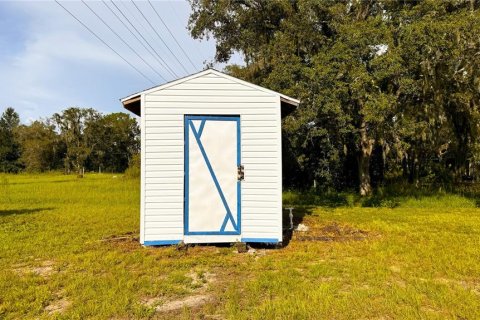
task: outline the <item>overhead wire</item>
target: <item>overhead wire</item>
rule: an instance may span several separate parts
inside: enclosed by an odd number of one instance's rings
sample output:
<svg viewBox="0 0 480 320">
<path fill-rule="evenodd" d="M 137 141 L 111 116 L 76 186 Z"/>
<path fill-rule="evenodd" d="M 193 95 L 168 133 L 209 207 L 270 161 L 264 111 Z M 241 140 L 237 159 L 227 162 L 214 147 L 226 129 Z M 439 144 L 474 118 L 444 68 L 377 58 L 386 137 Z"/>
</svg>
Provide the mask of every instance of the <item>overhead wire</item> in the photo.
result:
<svg viewBox="0 0 480 320">
<path fill-rule="evenodd" d="M 197 71 L 197 68 L 190 58 L 171 31 L 162 18 L 155 8 L 150 0 L 148 0 L 148 2 L 159 19 L 163 25 L 169 33 L 177 45 L 183 53 L 192 66 L 195 71 Z"/>
<path fill-rule="evenodd" d="M 206 55 L 204 49 L 197 41 L 193 41 L 196 46 L 198 50 L 198 51 L 201 55 L 201 59 L 202 59 L 204 63 L 209 60 L 209 58 L 207 54 Z M 173 13 L 178 21 L 181 21 L 182 19 L 178 13 L 175 6 L 172 3 L 172 1 L 167 1 Z"/>
<path fill-rule="evenodd" d="M 76 20 L 93 35 L 106 46 L 125 62 L 137 72 L 154 85 L 157 84 L 153 81 L 131 63 L 121 55 L 99 36 L 90 28 L 78 18 L 69 10 L 58 1 L 56 0 L 54 1 L 62 8 L 71 16 Z"/>
<path fill-rule="evenodd" d="M 170 68 L 168 64 L 155 49 L 150 43 L 135 26 L 131 21 L 115 3 L 113 0 L 109 0 L 113 5 L 133 28 L 145 42 L 153 51 L 158 58 L 162 61 L 163 65 L 169 72 L 174 77 L 179 78 L 178 74 L 176 74 L 174 70 Z"/>
<path fill-rule="evenodd" d="M 179 64 L 186 73 L 186 74 L 190 74 L 189 73 L 183 64 L 173 52 L 166 43 L 147 18 L 134 1 L 132 0 L 133 5 L 135 6 L 138 11 L 149 25 L 161 41 L 174 58 Z"/>
<path fill-rule="evenodd" d="M 115 1 L 119 7 L 123 7 L 124 11 L 128 14 L 132 22 L 145 37 L 146 40 L 147 38 L 158 51 L 163 58 L 167 58 L 168 52 L 164 51 L 162 47 L 156 45 L 157 43 L 156 37 L 153 33 L 148 25 L 144 22 L 142 17 L 127 4 L 130 2 L 124 1 Z"/>
<path fill-rule="evenodd" d="M 116 1 L 119 6 L 123 6 L 124 10 L 129 13 L 130 19 L 131 17 L 133 22 L 139 29 L 143 28 L 144 34 L 147 39 L 155 38 L 154 37 L 153 33 L 150 27 L 144 22 L 142 17 L 135 11 L 126 3 L 130 3 L 126 1 L 119 1 L 121 2 Z M 165 56 L 162 47 L 162 50 L 158 49 L 160 53 Z M 157 40 L 153 40 L 153 43 L 157 44 Z"/>
<path fill-rule="evenodd" d="M 129 48 L 151 69 L 155 73 L 164 81 L 166 82 L 167 81 L 156 69 L 152 67 L 150 63 L 149 63 L 131 46 L 111 27 L 106 22 L 102 17 L 98 14 L 83 0 L 80 1 L 99 19 L 112 33 L 113 33 Z"/>
<path fill-rule="evenodd" d="M 105 1 L 101 1 L 110 11 L 117 19 L 118 21 L 122 23 L 125 28 L 131 33 L 131 35 L 135 37 L 135 38 L 144 48 L 159 64 L 162 68 L 166 70 L 173 76 L 175 76 L 171 71 L 166 68 L 161 60 L 156 56 L 154 52 L 151 51 L 142 41 L 118 15 Z"/>
<path fill-rule="evenodd" d="M 124 21 L 123 19 L 119 17 L 117 13 L 104 1 L 101 1 L 110 11 L 123 25 L 132 35 L 143 47 L 158 63 L 162 68 L 168 71 L 168 73 L 174 77 L 176 77 L 176 75 L 164 65 L 164 63 L 157 57 L 153 51 L 146 46 L 143 42 L 130 28 Z"/>
</svg>

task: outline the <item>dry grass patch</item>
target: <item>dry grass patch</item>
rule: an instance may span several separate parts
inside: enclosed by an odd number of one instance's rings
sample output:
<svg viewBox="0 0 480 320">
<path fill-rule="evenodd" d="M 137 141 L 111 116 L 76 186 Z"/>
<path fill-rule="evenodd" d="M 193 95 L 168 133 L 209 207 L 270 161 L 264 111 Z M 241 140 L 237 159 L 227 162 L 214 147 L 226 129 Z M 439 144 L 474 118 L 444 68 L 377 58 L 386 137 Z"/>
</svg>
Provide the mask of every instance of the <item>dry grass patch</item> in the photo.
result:
<svg viewBox="0 0 480 320">
<path fill-rule="evenodd" d="M 294 231 L 292 239 L 299 241 L 333 241 L 337 242 L 352 241 L 362 241 L 374 235 L 367 231 L 355 228 L 347 224 L 341 224 L 335 221 L 320 225 L 317 222 L 307 218 L 302 224 L 304 228 Z"/>
</svg>

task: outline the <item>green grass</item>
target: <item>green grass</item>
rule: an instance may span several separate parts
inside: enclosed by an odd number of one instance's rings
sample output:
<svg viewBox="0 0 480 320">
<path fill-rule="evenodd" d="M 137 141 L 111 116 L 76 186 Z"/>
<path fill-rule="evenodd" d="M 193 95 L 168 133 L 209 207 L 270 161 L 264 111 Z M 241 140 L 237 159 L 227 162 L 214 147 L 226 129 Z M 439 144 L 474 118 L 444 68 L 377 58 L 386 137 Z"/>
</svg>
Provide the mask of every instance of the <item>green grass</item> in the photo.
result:
<svg viewBox="0 0 480 320">
<path fill-rule="evenodd" d="M 296 235 L 283 249 L 258 249 L 255 254 L 238 254 L 229 246 L 197 246 L 181 252 L 173 247 L 144 248 L 130 235 L 139 233 L 139 181 L 110 175 L 88 175 L 83 180 L 70 175 L 40 175 L 0 175 L 0 319 L 39 318 L 77 319 L 178 318 L 287 319 L 480 319 L 480 210 L 474 195 L 463 196 L 444 192 L 412 195 L 379 195 L 363 201 L 350 194 L 316 196 L 285 193 L 285 203 L 295 204 L 295 221 L 307 224 L 313 231 L 334 223 L 369 232 L 365 241 L 302 241 Z M 201 294 L 210 298 L 208 302 L 193 309 L 186 307 L 164 313 L 155 311 L 155 306 Z M 56 313 L 51 309 L 63 303 Z"/>
</svg>

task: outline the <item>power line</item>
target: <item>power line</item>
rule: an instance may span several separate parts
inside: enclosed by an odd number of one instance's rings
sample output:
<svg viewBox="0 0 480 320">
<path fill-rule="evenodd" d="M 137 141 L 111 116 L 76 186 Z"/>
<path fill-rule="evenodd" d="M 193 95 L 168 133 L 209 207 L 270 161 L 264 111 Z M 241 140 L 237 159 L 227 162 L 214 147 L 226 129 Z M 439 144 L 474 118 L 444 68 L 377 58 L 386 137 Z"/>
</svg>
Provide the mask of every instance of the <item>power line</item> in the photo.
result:
<svg viewBox="0 0 480 320">
<path fill-rule="evenodd" d="M 178 75 L 175 68 L 171 67 L 172 63 L 168 63 L 163 59 L 167 55 L 161 50 L 155 46 L 156 41 L 151 41 L 146 39 L 151 39 L 152 36 L 148 29 L 132 11 L 128 6 L 126 1 L 117 1 L 117 5 L 122 6 L 127 14 L 129 14 L 133 25 L 137 26 L 138 28 L 137 30 L 140 36 L 147 41 L 151 48 L 156 47 L 157 51 L 155 49 L 155 53 L 165 62 L 169 69 L 171 74 L 174 74 L 174 77 L 178 77 Z M 144 32 L 145 37 L 142 36 L 141 27 L 145 33 Z M 152 43 L 152 45 L 149 44 Z M 110 0 L 113 1 L 115 0 Z"/>
<path fill-rule="evenodd" d="M 93 31 L 85 24 L 71 12 L 58 1 L 56 0 L 54 1 L 61 7 L 84 27 L 93 35 L 111 50 L 119 57 L 145 78 L 149 81 L 154 85 L 157 84 L 154 82 L 137 68 L 122 56 L 115 50 L 109 45 Z"/>
<path fill-rule="evenodd" d="M 143 17 L 164 45 L 172 55 L 186 73 L 189 74 L 189 73 L 184 66 L 179 60 L 177 57 L 168 46 L 163 39 L 156 30 L 150 22 L 136 4 L 133 0 L 132 1 L 133 4 Z"/>
<path fill-rule="evenodd" d="M 151 69 L 164 81 L 168 81 L 157 71 L 133 48 L 116 32 L 104 21 L 104 19 L 99 16 L 84 0 L 80 0 L 101 22 L 106 26 L 127 46 Z"/>
<path fill-rule="evenodd" d="M 154 45 L 164 58 L 168 57 L 169 53 L 165 50 L 163 46 L 158 46 L 158 38 L 157 40 L 158 35 L 155 35 L 152 31 L 156 31 L 151 26 L 147 25 L 148 21 L 143 17 L 139 14 L 137 10 L 136 11 L 132 10 L 131 6 L 128 5 L 129 1 L 120 1 L 116 4 L 121 4 L 126 11 L 130 14 L 130 18 L 132 18 L 132 22 L 134 20 L 135 25 L 140 26 L 143 30 L 146 38 L 151 40 Z M 179 67 L 176 66 L 173 61 L 169 65 L 178 73 Z M 138 0 L 133 0 L 136 1 Z"/>
<path fill-rule="evenodd" d="M 164 65 L 160 59 L 153 53 L 152 52 L 140 39 L 127 25 L 118 15 L 105 1 L 101 1 L 110 11 L 123 25 L 136 39 L 152 57 L 159 63 L 162 68 L 166 69 L 169 73 L 175 77 L 175 75 L 169 70 Z"/>
<path fill-rule="evenodd" d="M 190 58 L 182 47 L 177 40 L 162 18 L 161 17 L 153 5 L 150 0 L 148 0 L 148 2 L 160 20 L 171 36 L 174 40 L 177 45 L 183 53 L 190 63 L 194 69 L 195 70 L 197 70 L 196 66 L 194 64 Z"/>
<path fill-rule="evenodd" d="M 171 73 L 173 77 L 177 77 L 178 79 L 178 76 L 168 65 L 165 61 L 152 46 L 148 41 L 134 25 L 130 20 L 123 12 L 114 2 L 115 1 L 111 0 L 110 1 L 121 14 L 133 28 L 140 36 L 146 43 L 154 52 L 159 59 L 163 62 L 163 66 Z"/>
<path fill-rule="evenodd" d="M 201 45 L 196 41 L 192 42 L 195 44 L 198 50 L 198 51 L 201 55 L 202 60 L 205 60 L 202 62 L 205 62 L 209 60 L 209 55 L 205 53 L 205 52 Z M 167 1 L 175 16 L 178 21 L 181 21 L 182 19 L 178 13 L 175 6 L 172 3 L 172 1 Z"/>
<path fill-rule="evenodd" d="M 117 1 L 117 4 L 125 9 L 125 12 L 129 13 L 133 23 L 140 29 L 142 28 L 144 32 L 145 38 L 150 39 L 151 39 L 153 34 L 150 29 L 141 18 L 143 17 L 137 17 L 138 13 L 134 13 L 132 9 L 127 5 L 127 1 Z M 160 54 L 165 57 L 164 51 L 160 50 L 159 49 Z M 155 44 L 158 42 L 154 39 L 153 44 Z"/>
</svg>

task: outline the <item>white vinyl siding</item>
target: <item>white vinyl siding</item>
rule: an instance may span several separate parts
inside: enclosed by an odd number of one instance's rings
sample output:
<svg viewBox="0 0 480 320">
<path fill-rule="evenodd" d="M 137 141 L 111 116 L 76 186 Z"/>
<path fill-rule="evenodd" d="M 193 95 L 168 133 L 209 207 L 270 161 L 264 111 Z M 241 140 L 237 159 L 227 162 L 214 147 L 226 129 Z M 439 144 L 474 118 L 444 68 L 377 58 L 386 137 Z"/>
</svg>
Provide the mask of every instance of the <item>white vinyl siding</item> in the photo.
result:
<svg viewBox="0 0 480 320">
<path fill-rule="evenodd" d="M 183 227 L 184 199 L 184 115 L 239 115 L 241 132 L 241 161 L 245 169 L 245 180 L 241 182 L 241 238 L 265 238 L 282 240 L 281 165 L 281 130 L 280 97 L 272 92 L 264 91 L 255 88 L 212 73 L 208 73 L 165 88 L 146 92 L 142 104 L 142 211 L 142 241 L 177 240 L 185 240 Z M 208 237 L 208 241 L 215 242 L 215 236 Z M 222 236 L 217 237 L 221 243 Z"/>
</svg>

